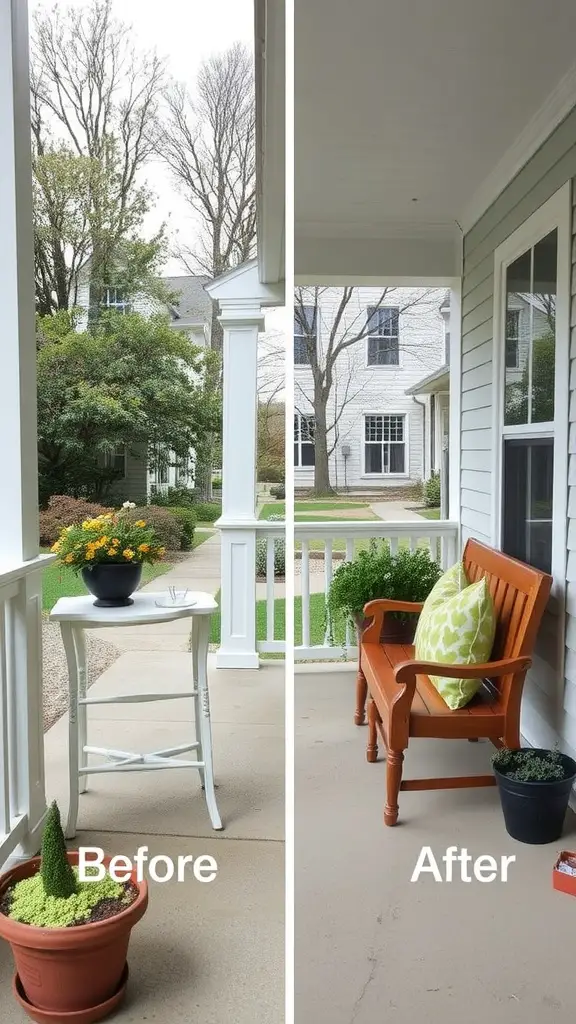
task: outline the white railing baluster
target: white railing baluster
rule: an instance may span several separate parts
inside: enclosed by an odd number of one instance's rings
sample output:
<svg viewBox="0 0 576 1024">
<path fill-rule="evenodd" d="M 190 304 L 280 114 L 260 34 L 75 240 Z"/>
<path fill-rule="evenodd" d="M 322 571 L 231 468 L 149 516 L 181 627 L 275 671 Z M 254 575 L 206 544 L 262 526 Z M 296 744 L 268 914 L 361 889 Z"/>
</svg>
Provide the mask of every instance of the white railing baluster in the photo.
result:
<svg viewBox="0 0 576 1024">
<path fill-rule="evenodd" d="M 0 834 L 2 838 L 9 834 L 11 825 L 10 760 L 9 714 L 8 698 L 9 674 L 7 651 L 6 604 L 0 592 Z"/>
<path fill-rule="evenodd" d="M 324 550 L 324 570 L 325 592 L 325 597 L 327 601 L 333 574 L 333 546 L 331 540 L 326 540 Z M 331 624 L 327 611 L 326 616 L 326 626 L 324 640 L 325 645 L 329 645 L 331 632 Z"/>
<path fill-rule="evenodd" d="M 392 555 L 396 554 L 398 550 L 398 537 L 394 536 L 389 539 L 389 548 Z"/>
<path fill-rule="evenodd" d="M 273 641 L 275 637 L 274 618 L 275 567 L 275 540 L 269 536 L 266 539 L 267 547 L 266 570 L 266 637 L 267 641 Z"/>
<path fill-rule="evenodd" d="M 305 648 L 310 646 L 310 604 L 309 551 L 309 544 L 308 540 L 303 540 L 301 554 L 301 589 L 302 611 L 302 644 Z"/>
</svg>

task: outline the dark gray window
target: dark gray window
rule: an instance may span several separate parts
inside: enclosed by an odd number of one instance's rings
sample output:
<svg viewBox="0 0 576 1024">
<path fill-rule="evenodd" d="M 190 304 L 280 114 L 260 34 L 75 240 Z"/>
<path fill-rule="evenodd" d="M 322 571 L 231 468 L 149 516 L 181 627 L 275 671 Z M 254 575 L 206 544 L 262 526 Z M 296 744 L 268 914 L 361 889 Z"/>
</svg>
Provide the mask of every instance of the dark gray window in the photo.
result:
<svg viewBox="0 0 576 1024">
<path fill-rule="evenodd" d="M 553 480 L 554 460 L 553 437 L 526 439 L 504 439 L 503 522 L 503 550 L 508 554 L 544 572 L 550 572 L 552 560 L 553 492 Z"/>
<path fill-rule="evenodd" d="M 310 365 L 311 361 L 310 345 L 316 346 L 317 340 L 317 306 L 301 306 L 297 304 L 294 310 L 294 365 Z"/>
<path fill-rule="evenodd" d="M 371 414 L 365 416 L 364 457 L 364 468 L 365 474 L 404 474 L 406 470 L 406 453 L 405 420 L 404 415 L 390 415 Z"/>
<path fill-rule="evenodd" d="M 313 467 L 315 464 L 315 421 L 313 416 L 307 416 L 297 413 L 294 417 L 294 467 Z"/>
<path fill-rule="evenodd" d="M 369 330 L 368 339 L 367 362 L 369 366 L 394 366 L 399 364 L 399 309 L 395 307 L 384 307 L 378 308 L 370 307 L 368 311 L 368 326 Z"/>
</svg>

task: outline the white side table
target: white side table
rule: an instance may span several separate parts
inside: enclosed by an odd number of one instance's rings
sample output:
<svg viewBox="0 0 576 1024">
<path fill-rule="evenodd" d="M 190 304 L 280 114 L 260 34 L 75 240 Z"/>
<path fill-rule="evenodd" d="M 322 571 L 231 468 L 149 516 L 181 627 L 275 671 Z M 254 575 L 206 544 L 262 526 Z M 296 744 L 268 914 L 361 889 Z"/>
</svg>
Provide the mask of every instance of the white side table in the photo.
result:
<svg viewBox="0 0 576 1024">
<path fill-rule="evenodd" d="M 76 835 L 79 795 L 86 791 L 87 775 L 116 772 L 193 768 L 199 771 L 212 827 L 216 830 L 222 829 L 214 788 L 210 711 L 207 669 L 210 617 L 217 607 L 214 597 L 205 593 L 190 593 L 186 596 L 193 604 L 186 607 L 158 608 L 155 603 L 167 594 L 137 592 L 132 605 L 118 608 L 95 608 L 93 595 L 60 598 L 50 613 L 50 621 L 59 622 L 67 660 L 69 679 L 69 762 L 70 798 L 66 837 L 71 839 Z M 134 693 L 108 697 L 87 697 L 84 629 L 95 628 L 144 625 L 171 621 L 186 617 L 192 619 L 192 665 L 193 689 L 183 692 Z M 103 704 L 149 702 L 193 697 L 195 708 L 195 740 L 175 747 L 146 754 L 87 746 L 87 709 L 89 705 Z M 88 754 L 98 755 L 106 759 L 107 763 L 88 766 Z M 196 750 L 198 760 L 183 760 L 176 755 Z"/>
</svg>

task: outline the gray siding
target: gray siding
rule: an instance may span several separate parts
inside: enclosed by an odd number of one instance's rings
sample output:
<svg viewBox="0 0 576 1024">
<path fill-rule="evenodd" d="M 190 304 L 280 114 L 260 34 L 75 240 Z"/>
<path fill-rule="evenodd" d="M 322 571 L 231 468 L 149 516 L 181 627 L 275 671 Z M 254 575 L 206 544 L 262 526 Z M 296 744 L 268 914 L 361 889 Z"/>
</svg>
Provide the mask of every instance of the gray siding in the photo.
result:
<svg viewBox="0 0 576 1024">
<path fill-rule="evenodd" d="M 492 447 L 493 441 L 492 390 L 494 250 L 562 186 L 576 175 L 576 107 L 465 237 L 462 303 L 462 367 L 461 518 L 463 543 L 471 536 L 491 544 L 492 532 Z M 567 586 L 567 623 L 563 681 L 556 640 L 560 623 L 552 612 L 546 613 L 539 637 L 533 669 L 527 681 L 522 710 L 522 730 L 526 739 L 534 745 L 553 746 L 559 739 L 566 752 L 576 752 L 576 238 L 573 246 L 570 434 L 568 475 L 570 487 Z"/>
<path fill-rule="evenodd" d="M 121 480 L 115 481 L 110 491 L 110 498 L 117 504 L 121 504 L 125 501 L 132 501 L 138 504 L 147 504 L 147 485 L 148 481 L 147 464 L 147 445 L 136 446 L 127 456 L 126 463 L 126 477 Z"/>
</svg>

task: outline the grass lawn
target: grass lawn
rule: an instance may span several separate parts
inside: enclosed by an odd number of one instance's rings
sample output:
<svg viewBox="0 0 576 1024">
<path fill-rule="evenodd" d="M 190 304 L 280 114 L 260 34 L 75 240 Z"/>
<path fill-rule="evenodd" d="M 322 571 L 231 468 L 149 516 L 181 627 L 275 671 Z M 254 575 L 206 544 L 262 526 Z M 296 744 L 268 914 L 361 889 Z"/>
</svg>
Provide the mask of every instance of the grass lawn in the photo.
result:
<svg viewBox="0 0 576 1024">
<path fill-rule="evenodd" d="M 191 550 L 194 550 L 212 536 L 215 531 L 212 529 L 206 529 L 200 532 L 197 527 L 194 536 Z"/>
<path fill-rule="evenodd" d="M 418 508 L 418 514 L 425 518 L 429 520 L 440 520 L 440 508 Z"/>
<path fill-rule="evenodd" d="M 311 645 L 324 643 L 325 631 L 325 599 L 322 593 L 310 595 L 310 641 Z M 274 601 L 274 618 L 275 622 L 274 639 L 279 640 L 285 640 L 285 599 L 279 598 Z M 266 600 L 261 600 L 256 603 L 256 632 L 258 641 L 266 640 Z M 296 597 L 294 604 L 294 614 L 296 645 L 300 645 L 302 641 L 302 597 Z M 216 645 L 220 643 L 220 608 L 211 618 L 211 628 L 210 643 Z M 336 644 L 343 644 L 345 637 L 345 630 L 342 624 L 335 631 L 334 639 Z M 219 606 L 221 593 L 217 593 L 216 598 Z M 268 653 L 262 657 L 272 657 Z"/>
<path fill-rule="evenodd" d="M 336 500 L 332 501 L 313 501 L 295 502 L 294 506 L 296 521 L 330 521 L 330 517 L 319 515 L 315 517 L 308 515 L 298 516 L 298 513 L 318 513 L 338 510 L 361 509 L 365 508 L 367 512 L 366 518 L 378 518 L 373 515 L 366 502 L 343 502 Z M 270 514 L 277 514 L 285 516 L 285 502 L 277 502 L 264 504 L 259 516 L 260 520 L 268 518 Z"/>
</svg>

